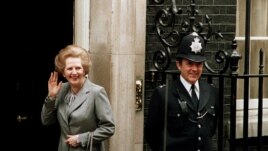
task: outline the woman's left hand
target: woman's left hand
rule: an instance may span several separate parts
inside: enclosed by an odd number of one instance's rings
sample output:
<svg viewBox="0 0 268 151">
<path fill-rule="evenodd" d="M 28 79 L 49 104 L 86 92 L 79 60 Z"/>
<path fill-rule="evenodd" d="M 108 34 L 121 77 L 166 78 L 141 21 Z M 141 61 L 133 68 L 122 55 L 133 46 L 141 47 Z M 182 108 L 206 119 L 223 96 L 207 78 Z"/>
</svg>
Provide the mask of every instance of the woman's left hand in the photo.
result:
<svg viewBox="0 0 268 151">
<path fill-rule="evenodd" d="M 67 138 L 65 142 L 71 146 L 72 147 L 78 147 L 80 143 L 79 142 L 79 138 L 78 140 L 79 136 L 77 135 L 67 135 Z"/>
</svg>

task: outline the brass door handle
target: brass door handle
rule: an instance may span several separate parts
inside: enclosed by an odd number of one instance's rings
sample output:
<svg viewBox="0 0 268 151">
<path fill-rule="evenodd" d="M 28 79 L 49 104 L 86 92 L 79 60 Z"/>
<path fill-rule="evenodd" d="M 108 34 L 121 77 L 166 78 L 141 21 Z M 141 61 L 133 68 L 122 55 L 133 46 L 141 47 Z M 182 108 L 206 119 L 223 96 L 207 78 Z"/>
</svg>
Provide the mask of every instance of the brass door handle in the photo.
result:
<svg viewBox="0 0 268 151">
<path fill-rule="evenodd" d="M 135 101 L 136 105 L 136 111 L 138 111 L 142 110 L 142 86 L 143 88 L 142 80 L 136 80 L 136 103 Z"/>
</svg>

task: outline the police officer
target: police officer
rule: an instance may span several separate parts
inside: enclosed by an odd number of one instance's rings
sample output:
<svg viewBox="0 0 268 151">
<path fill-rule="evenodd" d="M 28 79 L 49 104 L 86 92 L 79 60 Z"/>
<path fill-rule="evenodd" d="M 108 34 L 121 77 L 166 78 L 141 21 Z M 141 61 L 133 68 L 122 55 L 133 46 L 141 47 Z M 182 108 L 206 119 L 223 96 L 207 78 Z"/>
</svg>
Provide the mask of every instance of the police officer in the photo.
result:
<svg viewBox="0 0 268 151">
<path fill-rule="evenodd" d="M 148 117 L 145 129 L 145 137 L 149 145 L 153 151 L 212 151 L 212 136 L 214 135 L 216 128 L 217 118 L 218 90 L 206 82 L 200 79 L 203 69 L 203 64 L 206 59 L 204 55 L 205 47 L 203 38 L 194 32 L 182 38 L 182 40 L 176 58 L 176 66 L 180 73 L 175 80 L 166 85 L 157 87 L 153 92 L 149 106 Z M 167 101 L 167 105 L 165 105 L 165 101 Z"/>
</svg>

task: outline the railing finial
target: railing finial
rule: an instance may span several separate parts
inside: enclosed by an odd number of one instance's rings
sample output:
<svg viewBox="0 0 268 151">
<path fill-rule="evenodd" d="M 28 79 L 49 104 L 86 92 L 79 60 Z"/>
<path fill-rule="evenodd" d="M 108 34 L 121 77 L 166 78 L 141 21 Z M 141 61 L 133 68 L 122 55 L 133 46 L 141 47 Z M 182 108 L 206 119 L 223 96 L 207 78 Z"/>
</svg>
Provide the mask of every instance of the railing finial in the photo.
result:
<svg viewBox="0 0 268 151">
<path fill-rule="evenodd" d="M 237 50 L 236 51 L 237 45 L 236 40 L 233 40 L 232 43 L 232 49 L 233 49 L 232 53 L 230 57 L 230 64 L 231 74 L 238 74 L 237 71 L 238 67 L 238 63 L 239 61 L 242 57 Z"/>
</svg>

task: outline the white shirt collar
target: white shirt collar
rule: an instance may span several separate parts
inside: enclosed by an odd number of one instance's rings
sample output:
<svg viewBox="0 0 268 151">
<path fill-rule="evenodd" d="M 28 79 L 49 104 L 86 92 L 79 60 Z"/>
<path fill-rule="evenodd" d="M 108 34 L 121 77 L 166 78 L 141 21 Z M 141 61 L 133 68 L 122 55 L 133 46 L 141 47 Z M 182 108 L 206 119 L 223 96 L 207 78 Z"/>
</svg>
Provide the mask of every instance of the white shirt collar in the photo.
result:
<svg viewBox="0 0 268 151">
<path fill-rule="evenodd" d="M 193 85 L 188 82 L 180 75 L 180 79 L 182 83 L 186 89 L 189 93 L 190 95 L 191 93 L 191 85 Z M 200 91 L 199 90 L 199 83 L 197 80 L 195 84 L 194 83 L 195 87 L 195 90 L 198 95 Z"/>
</svg>

